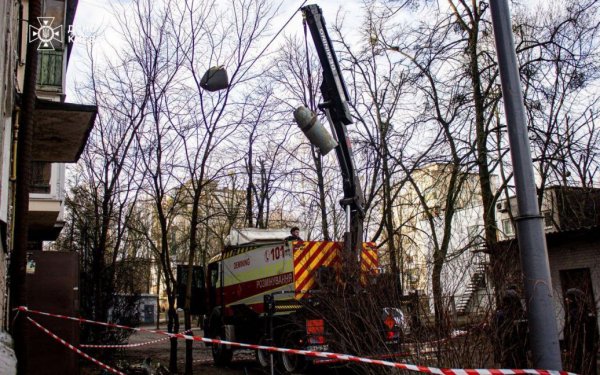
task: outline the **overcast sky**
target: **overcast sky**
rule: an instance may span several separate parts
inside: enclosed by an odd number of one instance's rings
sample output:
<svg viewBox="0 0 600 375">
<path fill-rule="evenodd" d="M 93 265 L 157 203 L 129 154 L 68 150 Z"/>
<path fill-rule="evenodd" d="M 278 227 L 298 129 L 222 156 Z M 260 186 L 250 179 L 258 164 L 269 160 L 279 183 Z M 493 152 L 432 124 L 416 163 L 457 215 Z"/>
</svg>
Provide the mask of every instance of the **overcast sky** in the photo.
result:
<svg viewBox="0 0 600 375">
<path fill-rule="evenodd" d="M 78 101 L 73 94 L 76 83 L 85 79 L 87 69 L 87 63 L 85 42 L 88 35 L 97 35 L 94 48 L 101 50 L 109 50 L 119 39 L 119 27 L 113 14 L 113 9 L 111 5 L 116 0 L 79 0 L 74 26 L 74 30 L 78 36 L 71 57 L 67 79 L 67 95 L 70 101 Z M 310 0 L 305 4 L 318 4 L 322 9 L 327 25 L 333 24 L 339 11 L 344 15 L 346 25 L 351 24 L 360 25 L 360 14 L 359 10 L 362 4 L 362 0 Z M 269 21 L 272 34 L 276 33 L 302 4 L 304 0 L 287 0 L 283 1 L 273 1 L 274 9 L 280 6 L 278 15 Z M 283 40 L 283 34 L 302 33 L 302 15 L 298 12 L 273 44 L 276 45 L 278 41 Z M 118 4 L 125 4 L 128 2 L 120 0 Z M 266 52 L 270 52 L 271 47 Z"/>
<path fill-rule="evenodd" d="M 74 26 L 75 31 L 78 35 L 71 58 L 67 78 L 67 91 L 68 100 L 76 103 L 77 99 L 73 94 L 76 83 L 84 81 L 88 71 L 85 41 L 85 35 L 95 34 L 94 49 L 102 51 L 110 51 L 114 46 L 118 46 L 120 37 L 119 27 L 111 4 L 117 3 L 121 6 L 126 6 L 132 0 L 79 0 Z M 344 27 L 345 37 L 352 41 L 353 32 L 359 30 L 363 21 L 361 8 L 365 0 L 308 0 L 305 4 L 316 4 L 321 7 L 329 30 L 334 23 L 338 14 L 344 17 Z M 303 4 L 303 0 L 270 0 L 274 9 L 279 8 L 279 13 L 268 22 L 273 36 L 295 12 L 295 16 L 266 52 L 267 54 L 276 50 L 277 43 L 283 40 L 285 34 L 302 33 L 302 15 L 296 10 Z M 519 2 L 532 6 L 542 0 L 522 0 Z M 439 1 L 439 6 L 443 7 L 447 6 L 447 1 Z M 257 64 L 254 69 L 258 68 L 261 64 Z M 263 43 L 269 41 L 269 36 Z"/>
</svg>

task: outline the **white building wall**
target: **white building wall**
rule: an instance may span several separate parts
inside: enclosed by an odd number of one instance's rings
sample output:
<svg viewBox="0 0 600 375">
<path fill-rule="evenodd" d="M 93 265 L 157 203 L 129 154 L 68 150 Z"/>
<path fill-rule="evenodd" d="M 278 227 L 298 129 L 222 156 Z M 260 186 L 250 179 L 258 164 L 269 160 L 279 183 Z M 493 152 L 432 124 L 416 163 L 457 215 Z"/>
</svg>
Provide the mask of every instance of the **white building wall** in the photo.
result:
<svg viewBox="0 0 600 375">
<path fill-rule="evenodd" d="M 483 219 L 483 210 L 481 203 L 478 175 L 471 173 L 460 175 L 464 180 L 461 192 L 456 201 L 452 222 L 449 247 L 441 277 L 444 298 L 450 308 L 457 307 L 463 296 L 469 297 L 472 278 L 488 260 L 485 254 L 475 252 L 484 240 Z M 403 242 L 405 251 L 411 261 L 404 267 L 418 271 L 418 287 L 414 288 L 422 291 L 431 299 L 430 305 L 433 309 L 432 296 L 433 251 L 435 247 L 431 226 L 415 192 L 410 185 L 399 198 L 399 211 L 396 215 L 398 222 L 405 226 L 401 235 L 411 239 Z M 435 164 L 415 172 L 413 178 L 420 190 L 431 212 L 438 216 L 433 219 L 439 247 L 443 239 L 444 211 L 450 173 L 447 166 Z M 415 230 L 409 229 L 411 217 L 417 218 L 414 223 Z M 497 186 L 495 177 L 492 185 Z"/>
<path fill-rule="evenodd" d="M 64 221 L 64 212 L 65 208 L 64 203 L 66 186 L 65 177 L 65 163 L 52 163 L 51 168 L 49 186 L 50 184 L 50 193 L 30 193 L 30 209 L 35 210 L 36 204 L 40 204 L 39 202 L 51 201 L 58 202 L 60 205 L 57 221 Z"/>
<path fill-rule="evenodd" d="M 467 294 L 471 279 L 477 270 L 477 265 L 487 261 L 486 255 L 472 252 L 476 247 L 469 231 L 469 227 L 477 227 L 479 235 L 483 236 L 483 221 L 481 217 L 482 209 L 480 205 L 473 205 L 457 211 L 454 213 L 449 249 L 446 262 L 442 270 L 441 280 L 442 280 L 443 295 L 447 300 L 450 307 L 455 307 L 463 296 Z M 432 282 L 433 254 L 433 246 L 430 227 L 427 220 L 423 220 L 419 222 L 420 235 L 417 239 L 417 246 L 424 254 L 428 269 L 426 295 L 433 297 Z M 443 223 L 442 219 L 434 219 L 436 223 L 436 232 L 440 242 L 442 237 Z"/>
</svg>

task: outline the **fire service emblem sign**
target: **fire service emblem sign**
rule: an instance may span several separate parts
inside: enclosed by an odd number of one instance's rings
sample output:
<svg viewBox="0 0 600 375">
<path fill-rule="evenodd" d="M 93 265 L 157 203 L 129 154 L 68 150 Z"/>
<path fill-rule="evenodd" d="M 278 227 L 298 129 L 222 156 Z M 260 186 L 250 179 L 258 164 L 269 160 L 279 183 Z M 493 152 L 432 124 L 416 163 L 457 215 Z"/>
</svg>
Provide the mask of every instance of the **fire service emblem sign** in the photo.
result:
<svg viewBox="0 0 600 375">
<path fill-rule="evenodd" d="M 39 28 L 30 24 L 29 29 L 29 43 L 39 41 L 38 50 L 55 50 L 58 45 L 63 43 L 63 26 L 61 25 L 53 27 L 54 17 L 38 17 Z"/>
</svg>

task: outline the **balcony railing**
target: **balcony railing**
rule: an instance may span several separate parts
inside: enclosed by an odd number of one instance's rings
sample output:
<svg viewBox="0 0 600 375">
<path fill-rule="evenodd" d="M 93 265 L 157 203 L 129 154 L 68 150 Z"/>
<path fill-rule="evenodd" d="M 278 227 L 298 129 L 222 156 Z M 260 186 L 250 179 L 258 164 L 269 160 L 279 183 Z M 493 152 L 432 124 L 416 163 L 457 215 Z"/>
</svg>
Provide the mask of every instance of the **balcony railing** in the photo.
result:
<svg viewBox="0 0 600 375">
<path fill-rule="evenodd" d="M 49 88 L 53 90 L 62 91 L 63 66 L 63 51 L 57 50 L 40 50 L 38 53 L 37 82 L 38 87 L 43 88 Z"/>
</svg>

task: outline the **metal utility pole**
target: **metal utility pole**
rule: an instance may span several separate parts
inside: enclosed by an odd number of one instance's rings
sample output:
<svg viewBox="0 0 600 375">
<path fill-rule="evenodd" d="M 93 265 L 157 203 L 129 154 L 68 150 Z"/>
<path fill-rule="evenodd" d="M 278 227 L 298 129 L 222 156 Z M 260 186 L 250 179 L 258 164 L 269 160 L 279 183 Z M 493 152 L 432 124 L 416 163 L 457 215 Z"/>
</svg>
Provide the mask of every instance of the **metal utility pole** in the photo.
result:
<svg viewBox="0 0 600 375">
<path fill-rule="evenodd" d="M 550 370 L 561 370 L 562 366 L 558 338 L 558 334 L 552 295 L 552 289 L 543 222 L 538 206 L 536 189 L 522 93 L 512 32 L 512 28 L 507 0 L 491 0 L 490 5 L 503 95 L 514 174 L 518 207 L 518 215 L 515 219 L 527 300 L 527 307 L 529 322 L 529 335 L 533 356 L 533 367 Z"/>
</svg>

